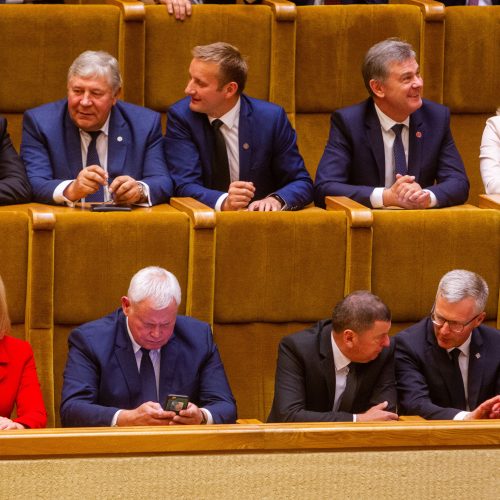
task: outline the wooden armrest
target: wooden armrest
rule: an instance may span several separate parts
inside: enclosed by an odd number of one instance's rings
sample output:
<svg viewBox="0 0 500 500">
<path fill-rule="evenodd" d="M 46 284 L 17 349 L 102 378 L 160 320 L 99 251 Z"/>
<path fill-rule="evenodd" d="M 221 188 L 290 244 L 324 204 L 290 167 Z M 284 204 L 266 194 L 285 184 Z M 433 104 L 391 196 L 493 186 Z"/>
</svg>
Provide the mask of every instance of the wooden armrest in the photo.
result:
<svg viewBox="0 0 500 500">
<path fill-rule="evenodd" d="M 440 22 L 444 21 L 445 13 L 445 6 L 443 3 L 431 0 L 389 0 L 389 3 L 394 4 L 403 4 L 414 5 L 420 8 L 425 22 Z"/>
<path fill-rule="evenodd" d="M 263 424 L 263 422 L 257 419 L 237 419 L 236 423 L 239 424 Z"/>
<path fill-rule="evenodd" d="M 400 421 L 409 422 L 421 421 L 425 421 L 426 420 L 422 417 L 417 415 L 407 415 L 403 416 L 400 416 L 399 419 Z"/>
<path fill-rule="evenodd" d="M 479 197 L 479 201 L 478 206 L 481 208 L 488 208 L 500 210 L 500 194 L 487 195 L 485 194 L 480 194 Z"/>
<path fill-rule="evenodd" d="M 273 12 L 274 16 L 277 21 L 288 22 L 294 22 L 296 18 L 297 14 L 296 5 L 290 1 L 284 0 L 263 0 L 262 4 L 270 6 Z"/>
<path fill-rule="evenodd" d="M 174 197 L 170 199 L 170 205 L 174 208 L 187 214 L 191 219 L 194 228 L 214 228 L 216 221 L 215 211 L 206 205 L 192 198 L 188 197 L 178 198 L 180 197 Z"/>
<path fill-rule="evenodd" d="M 49 207 L 45 208 L 40 208 L 29 208 L 29 214 L 32 221 L 32 226 L 34 230 L 41 231 L 51 231 L 55 228 L 56 218 L 54 213 Z"/>
<path fill-rule="evenodd" d="M 123 21 L 143 21 L 145 18 L 145 10 L 144 3 L 140 1 L 128 0 L 106 0 L 106 4 L 118 6 L 121 10 L 123 17 Z"/>
<path fill-rule="evenodd" d="M 326 196 L 325 201 L 327 210 L 341 210 L 345 211 L 349 219 L 351 227 L 371 227 L 373 223 L 373 216 L 371 210 L 363 205 L 347 197 L 339 196 Z"/>
</svg>

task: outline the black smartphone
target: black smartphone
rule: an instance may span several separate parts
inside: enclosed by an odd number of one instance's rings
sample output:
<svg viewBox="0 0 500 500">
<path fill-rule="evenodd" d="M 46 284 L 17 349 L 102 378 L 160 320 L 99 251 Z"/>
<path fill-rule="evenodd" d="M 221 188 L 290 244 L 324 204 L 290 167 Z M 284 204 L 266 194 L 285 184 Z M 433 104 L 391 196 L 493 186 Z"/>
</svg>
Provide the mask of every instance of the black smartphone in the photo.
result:
<svg viewBox="0 0 500 500">
<path fill-rule="evenodd" d="M 117 205 L 109 203 L 99 204 L 101 203 L 97 204 L 92 204 L 91 207 L 91 211 L 100 212 L 115 212 L 117 211 L 122 212 L 126 212 L 131 211 L 131 207 L 127 205 Z"/>
<path fill-rule="evenodd" d="M 164 406 L 164 410 L 169 411 L 173 411 L 178 415 L 179 411 L 187 408 L 189 401 L 189 397 L 186 395 L 169 394 L 165 402 Z"/>
</svg>

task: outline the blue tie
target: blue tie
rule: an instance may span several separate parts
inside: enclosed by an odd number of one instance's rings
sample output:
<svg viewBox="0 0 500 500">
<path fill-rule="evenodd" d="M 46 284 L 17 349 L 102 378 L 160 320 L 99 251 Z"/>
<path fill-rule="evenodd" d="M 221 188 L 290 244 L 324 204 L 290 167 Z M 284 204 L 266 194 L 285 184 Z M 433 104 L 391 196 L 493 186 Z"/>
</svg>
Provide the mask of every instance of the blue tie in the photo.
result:
<svg viewBox="0 0 500 500">
<path fill-rule="evenodd" d="M 402 130 L 404 126 L 403 124 L 397 124 L 392 127 L 392 129 L 395 134 L 395 138 L 393 146 L 393 151 L 395 163 L 395 174 L 407 175 L 407 169 L 406 158 L 402 140 L 401 135 Z"/>
<path fill-rule="evenodd" d="M 86 166 L 97 165 L 101 166 L 100 160 L 98 155 L 96 146 L 97 140 L 101 133 L 101 131 L 91 131 L 87 132 L 91 137 L 91 141 L 88 146 Z M 90 195 L 86 196 L 86 202 L 100 202 L 104 201 L 104 192 L 102 186 L 101 186 L 98 191 Z"/>
<path fill-rule="evenodd" d="M 141 388 L 142 402 L 152 401 L 157 402 L 158 398 L 156 386 L 156 380 L 153 365 L 149 354 L 150 352 L 148 349 L 141 347 L 142 355 L 139 372 L 141 381 Z"/>
<path fill-rule="evenodd" d="M 466 410 L 466 402 L 464 386 L 463 379 L 460 368 L 458 359 L 461 352 L 457 347 L 450 352 L 451 360 L 453 367 L 453 377 L 451 381 L 452 391 L 452 403 L 454 407 L 462 410 Z"/>
</svg>

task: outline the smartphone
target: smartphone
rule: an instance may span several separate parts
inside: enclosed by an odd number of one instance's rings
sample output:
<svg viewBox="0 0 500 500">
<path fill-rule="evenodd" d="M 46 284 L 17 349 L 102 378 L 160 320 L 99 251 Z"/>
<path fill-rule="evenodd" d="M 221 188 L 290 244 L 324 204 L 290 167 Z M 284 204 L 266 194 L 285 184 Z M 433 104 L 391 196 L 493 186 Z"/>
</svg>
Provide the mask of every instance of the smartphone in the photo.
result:
<svg viewBox="0 0 500 500">
<path fill-rule="evenodd" d="M 178 415 L 179 411 L 187 408 L 189 401 L 189 396 L 185 395 L 169 394 L 165 402 L 164 406 L 164 410 L 169 411 L 173 411 Z"/>
<path fill-rule="evenodd" d="M 100 212 L 114 212 L 116 211 L 125 212 L 131 211 L 131 207 L 127 205 L 117 205 L 110 203 L 100 203 L 98 204 L 92 204 L 91 207 L 91 211 Z"/>
</svg>

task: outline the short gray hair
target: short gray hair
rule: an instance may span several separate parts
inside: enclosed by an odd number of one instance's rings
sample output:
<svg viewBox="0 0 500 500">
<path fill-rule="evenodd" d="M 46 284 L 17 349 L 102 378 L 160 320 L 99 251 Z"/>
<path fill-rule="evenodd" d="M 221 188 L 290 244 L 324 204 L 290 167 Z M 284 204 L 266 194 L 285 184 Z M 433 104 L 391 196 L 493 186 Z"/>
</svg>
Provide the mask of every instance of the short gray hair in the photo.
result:
<svg viewBox="0 0 500 500">
<path fill-rule="evenodd" d="M 475 300 L 477 313 L 484 311 L 488 297 L 489 291 L 486 281 L 479 275 L 473 272 L 465 270 L 457 269 L 449 272 L 442 277 L 439 283 L 436 298 L 441 297 L 449 303 L 455 303 L 471 297 Z"/>
<path fill-rule="evenodd" d="M 232 81 L 237 82 L 239 95 L 244 90 L 246 83 L 248 71 L 248 66 L 246 60 L 241 54 L 238 48 L 226 42 L 217 42 L 207 45 L 201 46 L 197 46 L 192 49 L 192 54 L 194 58 L 205 62 L 212 62 L 219 65 L 219 90 L 225 85 Z"/>
<path fill-rule="evenodd" d="M 117 59 L 108 53 L 103 51 L 85 51 L 76 58 L 71 65 L 68 71 L 68 83 L 71 78 L 76 76 L 81 78 L 100 77 L 106 78 L 114 93 L 118 92 L 122 85 L 122 79 Z"/>
<path fill-rule="evenodd" d="M 148 299 L 152 301 L 154 309 L 158 310 L 167 307 L 173 300 L 179 306 L 181 302 L 181 290 L 177 278 L 171 273 L 161 267 L 151 266 L 140 270 L 132 277 L 128 291 L 128 298 L 133 303 L 138 303 Z"/>
<path fill-rule="evenodd" d="M 397 38 L 389 38 L 374 45 L 369 49 L 365 56 L 362 68 L 362 72 L 365 86 L 372 97 L 373 93 L 370 87 L 370 80 L 374 79 L 378 81 L 384 82 L 389 75 L 390 69 L 390 65 L 395 62 L 401 63 L 410 59 L 416 59 L 416 55 L 414 50 L 410 44 Z"/>
</svg>

